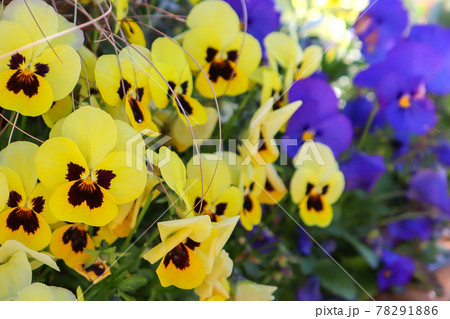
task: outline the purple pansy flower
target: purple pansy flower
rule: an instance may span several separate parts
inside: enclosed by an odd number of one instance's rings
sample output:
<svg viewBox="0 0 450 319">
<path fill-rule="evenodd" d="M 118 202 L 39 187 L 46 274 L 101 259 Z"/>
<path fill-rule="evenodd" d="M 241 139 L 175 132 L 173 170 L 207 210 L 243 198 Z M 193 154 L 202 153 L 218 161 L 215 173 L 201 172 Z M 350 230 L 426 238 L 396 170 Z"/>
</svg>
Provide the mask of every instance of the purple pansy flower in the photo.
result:
<svg viewBox="0 0 450 319">
<path fill-rule="evenodd" d="M 441 55 L 443 60 L 443 66 L 439 72 L 427 83 L 427 90 L 432 93 L 442 95 L 450 93 L 450 29 L 447 29 L 439 25 L 416 25 L 412 27 L 409 37 L 409 40 L 422 43 L 428 45 Z"/>
<path fill-rule="evenodd" d="M 262 49 L 264 50 L 263 40 L 268 34 L 276 30 L 280 27 L 280 12 L 276 11 L 274 0 L 244 0 L 247 12 L 247 33 L 253 35 L 260 43 Z M 244 20 L 244 12 L 242 2 L 242 0 L 223 0 L 231 5 L 238 15 L 242 25 Z"/>
<path fill-rule="evenodd" d="M 383 267 L 378 271 L 377 276 L 377 281 L 379 289 L 383 291 L 388 289 L 392 286 L 405 285 L 410 282 L 415 270 L 415 266 L 414 261 L 410 258 L 393 252 L 388 250 L 384 249 L 382 255 Z"/>
<path fill-rule="evenodd" d="M 288 96 L 290 102 L 301 100 L 303 104 L 294 114 L 291 118 L 287 126 L 286 132 L 282 141 L 282 146 L 285 151 L 291 158 L 295 157 L 304 141 L 311 140 L 325 144 L 330 147 L 336 157 L 348 148 L 351 142 L 353 135 L 353 130 L 351 122 L 347 117 L 338 110 L 338 100 L 331 86 L 325 81 L 318 78 L 309 78 L 294 83 L 289 91 Z M 293 140 L 296 141 L 295 145 L 291 145 Z"/>
<path fill-rule="evenodd" d="M 298 289 L 297 296 L 297 300 L 300 301 L 321 301 L 322 299 L 322 295 L 320 289 L 320 279 L 317 277 L 313 276 L 313 277 L 308 278 L 304 284 Z"/>
<path fill-rule="evenodd" d="M 408 198 L 416 200 L 436 207 L 447 215 L 450 215 L 450 198 L 448 192 L 447 174 L 445 169 L 441 167 L 435 169 L 424 169 L 418 172 L 412 179 L 410 183 L 410 187 L 408 193 Z"/>
<path fill-rule="evenodd" d="M 407 241 L 417 239 L 424 241 L 428 240 L 431 236 L 432 230 L 432 219 L 424 217 L 423 218 L 407 219 L 391 223 L 387 227 L 389 234 L 394 241 L 400 241 L 402 240 Z"/>
<path fill-rule="evenodd" d="M 372 62 L 381 61 L 387 53 L 401 37 L 408 24 L 408 13 L 401 0 L 371 0 L 367 11 L 363 11 L 358 19 L 355 27 L 355 31 L 357 35 L 363 43 L 362 51 L 367 61 Z"/>
<path fill-rule="evenodd" d="M 355 79 L 355 85 L 370 87 L 377 90 L 377 97 L 381 110 L 385 115 L 386 120 L 400 133 L 413 133 L 421 135 L 429 131 L 437 122 L 434 103 L 426 96 L 427 83 L 436 76 L 442 66 L 442 57 L 432 48 L 424 44 L 407 41 L 402 41 L 391 50 L 383 62 L 374 64 L 357 75 Z"/>
<path fill-rule="evenodd" d="M 383 157 L 378 155 L 371 155 L 357 152 L 353 154 L 349 160 L 340 165 L 341 170 L 344 174 L 346 183 L 345 190 L 355 189 L 361 189 L 370 192 L 380 177 L 386 170 L 386 168 Z"/>
</svg>

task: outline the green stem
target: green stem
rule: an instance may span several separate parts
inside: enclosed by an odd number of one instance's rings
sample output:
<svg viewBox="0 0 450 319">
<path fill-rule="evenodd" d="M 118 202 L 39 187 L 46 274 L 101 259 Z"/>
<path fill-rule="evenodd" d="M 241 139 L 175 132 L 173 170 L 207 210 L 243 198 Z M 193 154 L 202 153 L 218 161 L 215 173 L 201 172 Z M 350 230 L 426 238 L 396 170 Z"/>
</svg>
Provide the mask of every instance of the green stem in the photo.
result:
<svg viewBox="0 0 450 319">
<path fill-rule="evenodd" d="M 367 121 L 365 125 L 364 130 L 359 142 L 358 147 L 359 150 L 362 150 L 366 141 L 368 135 L 371 127 L 375 118 L 376 114 L 378 113 L 379 107 L 377 106 L 375 106 L 371 112 Z"/>
</svg>

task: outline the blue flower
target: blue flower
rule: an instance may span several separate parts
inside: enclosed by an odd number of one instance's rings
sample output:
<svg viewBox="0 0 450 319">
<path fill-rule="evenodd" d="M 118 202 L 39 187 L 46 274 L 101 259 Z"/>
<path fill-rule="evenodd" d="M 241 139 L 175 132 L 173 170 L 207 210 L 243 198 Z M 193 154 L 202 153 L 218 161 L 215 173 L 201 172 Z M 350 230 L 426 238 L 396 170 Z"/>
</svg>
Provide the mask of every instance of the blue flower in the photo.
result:
<svg viewBox="0 0 450 319">
<path fill-rule="evenodd" d="M 386 119 L 394 128 L 396 132 L 405 133 L 412 133 L 420 135 L 427 133 L 437 122 L 434 103 L 426 96 L 427 90 L 427 83 L 434 78 L 442 66 L 443 62 L 442 57 L 430 46 L 419 43 L 407 41 L 402 41 L 391 50 L 384 61 L 373 65 L 358 74 L 355 79 L 355 85 L 369 87 L 377 90 L 377 97 L 381 110 L 385 115 Z"/>
<path fill-rule="evenodd" d="M 447 29 L 439 25 L 416 25 L 412 27 L 409 37 L 409 41 L 418 42 L 428 45 L 441 55 L 443 62 L 443 66 L 439 72 L 427 83 L 427 90 L 432 93 L 442 95 L 450 93 L 450 29 Z"/>
<path fill-rule="evenodd" d="M 341 170 L 344 174 L 346 183 L 346 190 L 355 189 L 361 189 L 370 192 L 380 177 L 386 170 L 386 168 L 383 157 L 378 155 L 372 155 L 361 153 L 354 153 L 349 160 L 341 164 Z"/>
<path fill-rule="evenodd" d="M 263 40 L 268 34 L 276 30 L 280 27 L 280 12 L 276 11 L 274 0 L 244 0 L 246 5 L 247 13 L 247 33 L 253 35 L 260 43 L 262 49 L 264 50 Z M 231 5 L 238 15 L 242 26 L 244 22 L 244 12 L 242 4 L 242 0 L 223 0 Z"/>
<path fill-rule="evenodd" d="M 421 218 L 411 219 L 407 219 L 391 223 L 387 227 L 389 234 L 394 241 L 400 241 L 402 240 L 407 241 L 411 240 L 418 239 L 422 241 L 427 241 L 431 237 L 432 229 L 432 221 L 430 218 L 422 217 Z"/>
<path fill-rule="evenodd" d="M 393 252 L 385 249 L 382 254 L 383 267 L 378 271 L 377 276 L 377 281 L 379 289 L 383 291 L 388 289 L 392 286 L 400 286 L 405 285 L 410 282 L 415 270 L 415 266 L 414 261 L 410 258 Z"/>
<path fill-rule="evenodd" d="M 401 37 L 408 24 L 408 13 L 401 0 L 371 0 L 367 11 L 363 11 L 357 21 L 355 29 L 357 35 L 363 43 L 362 52 L 368 62 L 377 62 L 382 60 L 386 54 L 396 43 Z"/>
<path fill-rule="evenodd" d="M 418 172 L 412 179 L 410 183 L 410 187 L 408 193 L 408 198 L 416 200 L 436 207 L 445 214 L 450 215 L 450 198 L 448 192 L 447 174 L 445 169 L 441 167 L 435 169 L 424 169 Z"/>
<path fill-rule="evenodd" d="M 298 289 L 297 296 L 297 301 L 321 301 L 322 299 L 322 295 L 320 289 L 320 279 L 317 277 L 313 276 L 313 277 L 308 278 L 304 284 Z"/>
<path fill-rule="evenodd" d="M 317 78 L 309 78 L 307 79 L 295 82 L 289 91 L 288 96 L 290 102 L 301 100 L 303 104 L 294 114 L 291 118 L 287 126 L 285 135 L 283 136 L 282 147 L 291 158 L 295 157 L 304 141 L 311 140 L 322 143 L 330 147 L 336 157 L 348 148 L 351 142 L 353 135 L 353 129 L 351 121 L 343 114 L 338 110 L 338 100 L 331 86 L 324 80 Z M 293 140 L 297 143 L 291 146 Z"/>
</svg>

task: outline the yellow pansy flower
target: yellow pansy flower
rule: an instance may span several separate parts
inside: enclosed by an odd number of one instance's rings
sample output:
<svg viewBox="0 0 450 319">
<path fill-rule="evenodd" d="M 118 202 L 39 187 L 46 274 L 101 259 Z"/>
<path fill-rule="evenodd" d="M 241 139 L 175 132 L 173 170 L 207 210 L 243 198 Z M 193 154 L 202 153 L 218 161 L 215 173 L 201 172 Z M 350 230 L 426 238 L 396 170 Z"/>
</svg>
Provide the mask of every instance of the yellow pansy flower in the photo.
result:
<svg viewBox="0 0 450 319">
<path fill-rule="evenodd" d="M 33 0 L 14 0 L 4 9 L 0 23 L 0 33 L 3 37 L 0 46 L 0 55 L 15 52 L 10 56 L 0 60 L 0 104 L 3 108 L 15 111 L 28 116 L 35 116 L 43 114 L 51 107 L 52 103 L 65 97 L 73 90 L 79 78 L 81 66 L 78 54 L 71 45 L 76 46 L 83 41 L 82 34 L 75 32 L 50 41 L 51 47 L 46 42 L 24 50 L 19 49 L 43 38 L 56 33 L 67 28 L 69 22 L 55 12 L 53 8 L 43 1 Z"/>
<path fill-rule="evenodd" d="M 218 223 L 211 223 L 209 216 L 199 216 L 191 218 L 158 223 L 158 226 L 162 242 L 156 246 L 143 256 L 147 260 L 152 264 L 162 259 L 156 271 L 162 286 L 165 287 L 172 285 L 182 289 L 192 289 L 201 285 L 205 279 L 207 274 L 211 273 L 215 259 L 222 249 L 232 232 L 237 222 L 239 217 L 230 218 Z"/>
<path fill-rule="evenodd" d="M 112 54 L 106 55 L 102 55 L 98 60 L 95 67 L 95 78 L 97 86 L 103 99 L 108 105 L 116 107 L 124 107 L 129 120 L 133 127 L 140 132 L 144 130 L 149 130 L 148 136 L 158 132 L 158 128 L 153 121 L 149 108 L 151 97 L 148 79 L 148 76 L 151 66 L 149 62 L 151 55 L 150 51 L 144 47 L 134 45 L 126 47 L 120 51 L 118 56 Z"/>
<path fill-rule="evenodd" d="M 64 119 L 61 128 L 59 137 L 55 132 L 54 136 L 42 144 L 37 153 L 36 158 L 37 173 L 41 182 L 53 192 L 49 203 L 52 214 L 59 220 L 70 222 L 81 222 L 94 226 L 101 226 L 105 225 L 114 219 L 118 213 L 117 205 L 125 204 L 139 197 L 145 188 L 146 180 L 146 168 L 141 164 L 141 170 L 135 168 L 134 163 L 139 163 L 140 159 L 134 157 L 134 155 L 123 150 L 125 147 L 123 138 L 124 130 L 137 132 L 123 122 L 120 126 L 105 112 L 99 109 L 87 106 L 77 110 Z"/>
<path fill-rule="evenodd" d="M 196 288 L 195 288 L 194 292 L 200 297 L 200 300 L 225 300 L 230 298 L 230 286 L 227 278 L 231 275 L 233 267 L 233 262 L 226 251 L 223 249 L 215 259 L 212 271 L 206 277 L 202 284 Z"/>
<path fill-rule="evenodd" d="M 284 33 L 280 32 L 272 32 L 263 40 L 266 48 L 271 67 L 276 71 L 279 64 L 286 72 L 284 79 L 284 85 L 287 90 L 294 80 L 303 79 L 308 77 L 311 75 L 320 67 L 322 60 L 323 49 L 316 45 L 312 45 L 303 50 L 295 39 Z"/>
<path fill-rule="evenodd" d="M 333 218 L 333 210 L 331 205 L 337 201 L 341 195 L 344 189 L 345 183 L 344 175 L 340 170 L 332 152 L 328 146 L 319 143 L 315 143 L 319 152 L 320 157 L 305 162 L 296 170 L 291 181 L 290 188 L 291 197 L 294 203 L 299 204 L 300 216 L 307 226 L 312 226 L 327 227 L 331 222 Z M 302 148 L 308 146 L 306 143 Z M 299 154 L 302 154 L 301 149 Z"/>
<path fill-rule="evenodd" d="M 39 251 L 46 247 L 50 243 L 51 231 L 48 222 L 55 222 L 56 220 L 49 211 L 48 202 L 51 192 L 45 185 L 37 183 L 37 173 L 34 165 L 29 164 L 34 162 L 38 149 L 37 145 L 27 142 L 16 142 L 11 144 L 0 152 L 0 171 L 6 179 L 9 191 L 6 207 L 0 214 L 0 245 L 11 239 L 19 241 L 31 249 Z"/>
<path fill-rule="evenodd" d="M 146 43 L 145 36 L 141 28 L 137 22 L 130 18 L 125 18 L 120 22 L 120 26 L 125 35 L 128 42 L 132 44 L 140 45 L 141 46 L 146 47 Z"/>
<path fill-rule="evenodd" d="M 275 136 L 295 112 L 300 107 L 302 103 L 301 101 L 296 101 L 276 110 L 272 109 L 274 98 L 269 98 L 254 114 L 250 122 L 250 126 L 247 134 L 247 138 L 240 147 L 240 149 L 242 156 L 250 156 L 254 161 L 260 165 L 264 165 L 267 163 L 274 163 L 279 156 L 279 152 L 276 141 L 274 140 Z"/>
<path fill-rule="evenodd" d="M 32 279 L 32 269 L 27 257 L 27 255 L 36 260 L 51 267 L 56 270 L 59 270 L 57 264 L 52 260 L 50 256 L 35 251 L 14 240 L 5 241 L 0 248 L 0 300 L 8 300 L 15 299 L 21 290 L 31 285 Z M 39 297 L 35 294 L 35 298 Z"/>
<path fill-rule="evenodd" d="M 199 215 L 208 215 L 213 222 L 238 215 L 241 212 L 243 203 L 243 196 L 242 192 L 238 187 L 231 185 L 231 177 L 229 167 L 226 162 L 220 159 L 219 154 L 200 154 L 201 163 L 196 155 L 187 163 L 187 175 L 189 178 L 186 183 L 186 195 L 191 213 L 186 216 Z"/>
<path fill-rule="evenodd" d="M 157 38 L 152 45 L 152 55 L 154 66 L 150 72 L 151 76 L 149 80 L 152 95 L 155 105 L 160 108 L 165 108 L 171 99 L 173 104 L 182 120 L 186 123 L 186 117 L 191 126 L 206 124 L 207 114 L 204 108 L 197 100 L 192 97 L 193 86 L 192 75 L 183 49 L 167 38 Z"/>
<path fill-rule="evenodd" d="M 51 107 L 46 113 L 42 114 L 42 117 L 46 125 L 51 128 L 55 125 L 56 122 L 67 116 L 72 112 L 73 108 L 73 102 L 72 97 L 69 95 L 64 98 L 58 101 L 53 102 Z"/>
<path fill-rule="evenodd" d="M 209 83 L 218 97 L 225 94 L 235 96 L 243 93 L 248 89 L 249 81 L 248 76 L 258 67 L 262 55 L 259 43 L 253 36 L 240 31 L 240 24 L 239 17 L 229 4 L 223 1 L 203 1 L 196 5 L 189 13 L 186 23 L 190 30 L 184 35 L 183 46 L 192 57 L 197 61 L 207 77 L 200 71 L 197 76 L 195 84 L 198 91 L 201 95 L 210 98 L 214 96 Z M 190 67 L 194 71 L 199 71 L 200 67 L 189 58 Z"/>
<path fill-rule="evenodd" d="M 84 250 L 89 249 L 94 250 L 95 248 L 94 243 L 88 232 L 88 227 L 82 224 L 69 224 L 58 228 L 53 231 L 50 244 L 50 252 L 59 259 L 63 259 L 68 266 L 73 268 L 76 264 L 89 262 L 88 261 L 93 257 Z"/>
</svg>

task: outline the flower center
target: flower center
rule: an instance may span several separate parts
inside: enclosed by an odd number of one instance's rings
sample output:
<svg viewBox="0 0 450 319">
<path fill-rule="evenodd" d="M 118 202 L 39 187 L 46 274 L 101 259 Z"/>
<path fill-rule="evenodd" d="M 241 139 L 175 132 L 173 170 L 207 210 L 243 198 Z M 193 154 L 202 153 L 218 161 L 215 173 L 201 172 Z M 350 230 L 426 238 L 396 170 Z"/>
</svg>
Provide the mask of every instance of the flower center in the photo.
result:
<svg viewBox="0 0 450 319">
<path fill-rule="evenodd" d="M 401 108 L 405 108 L 405 109 L 410 107 L 411 105 L 411 96 L 408 94 L 404 94 L 400 97 L 399 101 L 399 105 Z"/>
<path fill-rule="evenodd" d="M 302 140 L 304 141 L 309 140 L 313 140 L 315 135 L 315 132 L 311 131 L 304 131 L 302 135 Z"/>
</svg>

